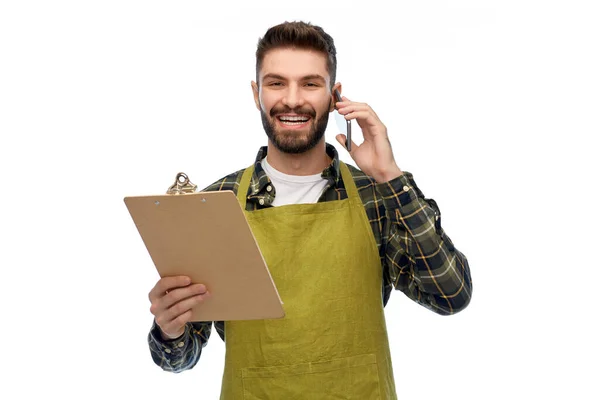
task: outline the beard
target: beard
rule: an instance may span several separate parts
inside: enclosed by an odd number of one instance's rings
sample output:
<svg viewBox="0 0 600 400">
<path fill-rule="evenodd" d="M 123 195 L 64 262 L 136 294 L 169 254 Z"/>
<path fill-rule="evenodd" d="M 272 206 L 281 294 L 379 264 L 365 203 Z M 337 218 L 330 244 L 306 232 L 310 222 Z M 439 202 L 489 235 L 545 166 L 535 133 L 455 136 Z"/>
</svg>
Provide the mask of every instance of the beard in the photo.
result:
<svg viewBox="0 0 600 400">
<path fill-rule="evenodd" d="M 308 151 L 314 148 L 322 139 L 325 133 L 329 116 L 326 109 L 320 118 L 315 119 L 316 113 L 313 109 L 304 109 L 300 108 L 296 109 L 277 109 L 273 108 L 270 112 L 270 117 L 268 117 L 261 107 L 260 113 L 264 129 L 269 139 L 278 150 L 284 153 L 291 154 L 300 154 Z M 293 113 L 311 116 L 311 121 L 308 134 L 294 130 L 286 130 L 278 127 L 275 115 L 284 113 Z"/>
</svg>

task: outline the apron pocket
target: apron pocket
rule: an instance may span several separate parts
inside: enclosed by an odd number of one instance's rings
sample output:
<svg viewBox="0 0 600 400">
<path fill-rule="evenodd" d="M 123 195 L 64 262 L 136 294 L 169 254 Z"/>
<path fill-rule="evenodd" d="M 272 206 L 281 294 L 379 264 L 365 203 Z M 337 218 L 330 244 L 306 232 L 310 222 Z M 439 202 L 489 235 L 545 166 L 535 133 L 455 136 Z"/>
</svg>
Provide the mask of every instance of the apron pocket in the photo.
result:
<svg viewBox="0 0 600 400">
<path fill-rule="evenodd" d="M 242 373 L 245 400 L 255 400 L 282 399 L 289 400 L 312 399 L 349 400 L 353 399 L 368 400 L 380 400 L 378 369 L 375 354 L 367 354 L 320 362 L 280 366 L 243 368 Z"/>
</svg>

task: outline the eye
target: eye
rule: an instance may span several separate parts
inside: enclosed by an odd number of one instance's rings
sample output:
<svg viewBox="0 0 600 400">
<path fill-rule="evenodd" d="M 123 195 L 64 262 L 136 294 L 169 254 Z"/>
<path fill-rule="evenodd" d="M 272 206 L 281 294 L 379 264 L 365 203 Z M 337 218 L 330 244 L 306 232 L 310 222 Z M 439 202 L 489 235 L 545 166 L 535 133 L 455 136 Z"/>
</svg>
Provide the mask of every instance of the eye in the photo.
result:
<svg viewBox="0 0 600 400">
<path fill-rule="evenodd" d="M 282 83 L 280 82 L 272 82 L 267 85 L 269 86 L 282 86 Z"/>
<path fill-rule="evenodd" d="M 318 85 L 314 83 L 310 82 L 306 84 L 306 86 L 313 87 L 318 87 Z"/>
</svg>

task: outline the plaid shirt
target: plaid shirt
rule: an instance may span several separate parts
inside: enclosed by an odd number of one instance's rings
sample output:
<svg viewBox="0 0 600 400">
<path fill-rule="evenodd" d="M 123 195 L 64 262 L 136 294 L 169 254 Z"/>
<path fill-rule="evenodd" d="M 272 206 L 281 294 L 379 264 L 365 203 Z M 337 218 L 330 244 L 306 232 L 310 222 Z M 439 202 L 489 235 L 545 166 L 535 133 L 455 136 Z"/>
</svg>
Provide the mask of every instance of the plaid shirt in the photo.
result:
<svg viewBox="0 0 600 400">
<path fill-rule="evenodd" d="M 382 295 L 383 306 L 387 304 L 392 288 L 399 290 L 416 302 L 439 314 L 449 315 L 464 309 L 469 303 L 473 291 L 467 258 L 454 247 L 453 243 L 441 227 L 441 214 L 434 199 L 426 199 L 416 185 L 411 173 L 404 171 L 403 175 L 385 183 L 380 183 L 348 164 L 363 203 L 377 244 L 383 270 Z M 182 338 L 166 341 L 162 339 L 158 327 L 154 323 L 148 337 L 148 341 L 154 362 L 166 371 L 179 372 L 192 368 L 198 361 L 202 348 L 206 345 L 211 332 L 212 322 L 188 322 Z M 261 160 L 267 155 L 267 146 L 259 150 L 248 192 L 247 211 L 271 207 L 277 191 L 261 166 Z M 343 200 L 347 195 L 339 168 L 338 152 L 328 143 L 325 150 L 333 162 L 321 174 L 328 182 L 319 202 Z M 204 191 L 232 190 L 236 193 L 244 170 L 240 170 L 208 186 Z M 219 335 L 224 340 L 224 322 L 215 320 L 214 324 Z"/>
</svg>

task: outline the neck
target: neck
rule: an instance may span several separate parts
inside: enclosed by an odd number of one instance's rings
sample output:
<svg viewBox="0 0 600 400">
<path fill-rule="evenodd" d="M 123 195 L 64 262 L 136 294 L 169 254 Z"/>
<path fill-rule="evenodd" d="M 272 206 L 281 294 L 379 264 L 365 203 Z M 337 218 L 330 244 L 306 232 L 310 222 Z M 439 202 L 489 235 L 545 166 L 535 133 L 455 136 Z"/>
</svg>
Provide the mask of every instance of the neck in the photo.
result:
<svg viewBox="0 0 600 400">
<path fill-rule="evenodd" d="M 319 174 L 331 164 L 331 160 L 326 153 L 326 147 L 324 137 L 314 148 L 306 152 L 299 154 L 290 154 L 279 151 L 269 140 L 268 146 L 267 160 L 271 166 L 282 173 L 290 175 L 303 176 Z"/>
</svg>

